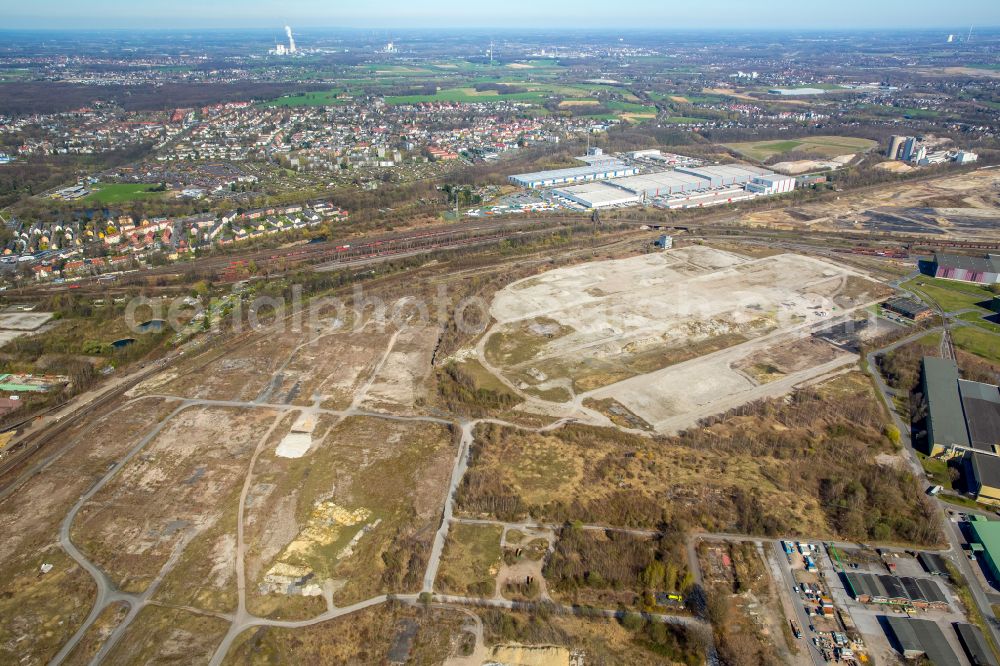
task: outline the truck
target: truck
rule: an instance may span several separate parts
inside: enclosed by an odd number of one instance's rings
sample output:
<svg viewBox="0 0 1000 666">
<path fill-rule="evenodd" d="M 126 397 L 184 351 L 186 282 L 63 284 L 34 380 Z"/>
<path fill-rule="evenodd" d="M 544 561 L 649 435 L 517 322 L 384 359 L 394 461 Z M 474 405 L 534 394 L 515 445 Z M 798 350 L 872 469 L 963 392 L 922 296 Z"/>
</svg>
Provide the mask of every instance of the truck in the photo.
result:
<svg viewBox="0 0 1000 666">
<path fill-rule="evenodd" d="M 797 623 L 793 620 L 789 620 L 792 632 L 796 639 L 802 639 L 802 633 L 800 628 Z"/>
</svg>

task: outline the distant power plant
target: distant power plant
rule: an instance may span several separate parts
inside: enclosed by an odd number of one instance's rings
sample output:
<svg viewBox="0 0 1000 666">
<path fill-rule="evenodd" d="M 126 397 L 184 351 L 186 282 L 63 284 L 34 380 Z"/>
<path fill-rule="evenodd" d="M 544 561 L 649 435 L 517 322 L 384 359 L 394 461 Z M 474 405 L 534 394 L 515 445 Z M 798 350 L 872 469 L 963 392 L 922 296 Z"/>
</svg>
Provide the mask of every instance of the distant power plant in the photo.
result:
<svg viewBox="0 0 1000 666">
<path fill-rule="evenodd" d="M 923 166 L 943 163 L 949 161 L 962 165 L 978 161 L 978 155 L 969 151 L 959 150 L 938 150 L 931 153 L 921 137 L 894 135 L 890 139 L 886 155 L 890 160 L 897 160 Z"/>
<path fill-rule="evenodd" d="M 288 45 L 277 43 L 275 48 L 270 50 L 268 54 L 281 56 L 288 55 L 293 55 L 297 53 L 297 49 L 291 27 L 286 25 L 284 28 L 288 41 Z"/>
</svg>

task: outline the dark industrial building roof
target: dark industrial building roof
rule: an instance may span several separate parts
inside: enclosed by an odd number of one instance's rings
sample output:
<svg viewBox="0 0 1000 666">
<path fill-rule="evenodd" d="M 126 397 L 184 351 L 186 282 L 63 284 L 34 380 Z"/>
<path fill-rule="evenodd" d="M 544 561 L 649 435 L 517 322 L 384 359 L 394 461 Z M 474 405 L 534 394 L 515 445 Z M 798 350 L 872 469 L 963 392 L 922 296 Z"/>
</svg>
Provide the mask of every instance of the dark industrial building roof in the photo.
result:
<svg viewBox="0 0 1000 666">
<path fill-rule="evenodd" d="M 1000 489 L 1000 457 L 973 452 L 971 455 L 972 474 L 978 486 L 985 486 L 992 488 Z"/>
<path fill-rule="evenodd" d="M 993 446 L 1000 444 L 1000 390 L 997 386 L 964 380 L 959 380 L 958 384 L 971 444 L 975 448 L 993 451 Z"/>
<path fill-rule="evenodd" d="M 1000 273 L 1000 255 L 990 255 L 972 256 L 943 253 L 935 253 L 934 258 L 934 262 L 939 266 L 944 266 L 973 272 L 986 273 Z"/>
<path fill-rule="evenodd" d="M 884 307 L 909 318 L 914 319 L 931 312 L 929 308 L 918 302 L 912 299 L 903 297 L 888 299 L 884 304 Z"/>
<path fill-rule="evenodd" d="M 925 397 L 928 404 L 928 429 L 932 445 L 968 447 L 970 444 L 958 387 L 959 376 L 957 366 L 954 361 L 936 357 L 924 357 L 922 363 L 923 369 Z"/>
<path fill-rule="evenodd" d="M 972 666 L 1000 666 L 989 647 L 981 630 L 977 626 L 963 623 L 955 623 L 955 629 Z"/>
<path fill-rule="evenodd" d="M 865 595 L 875 598 L 890 600 L 943 604 L 947 604 L 947 599 L 942 590 L 938 581 L 924 578 L 900 577 L 883 574 L 874 574 L 855 572 L 845 574 L 849 585 L 855 597 Z"/>
<path fill-rule="evenodd" d="M 905 656 L 915 656 L 922 653 L 926 655 L 927 659 L 937 666 L 942 666 L 960 663 L 940 627 L 934 621 L 888 616 L 885 618 L 896 638 Z"/>
<path fill-rule="evenodd" d="M 926 571 L 933 575 L 947 575 L 948 571 L 943 557 L 937 553 L 921 552 L 918 555 L 918 560 Z"/>
</svg>

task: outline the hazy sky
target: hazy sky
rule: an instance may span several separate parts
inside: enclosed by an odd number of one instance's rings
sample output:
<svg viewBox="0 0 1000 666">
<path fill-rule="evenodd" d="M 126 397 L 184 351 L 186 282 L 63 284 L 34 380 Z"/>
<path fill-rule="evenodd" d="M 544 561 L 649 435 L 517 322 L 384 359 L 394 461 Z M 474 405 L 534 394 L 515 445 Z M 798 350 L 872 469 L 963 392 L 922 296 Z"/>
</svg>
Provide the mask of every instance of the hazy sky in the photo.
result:
<svg viewBox="0 0 1000 666">
<path fill-rule="evenodd" d="M 943 29 L 967 25 L 1000 26 L 1000 0 L 677 0 L 352 0 L 144 0 L 0 0 L 0 28 L 114 28 L 271 27 L 288 23 L 301 27 L 419 27 L 628 28 L 834 28 L 939 27 Z"/>
</svg>

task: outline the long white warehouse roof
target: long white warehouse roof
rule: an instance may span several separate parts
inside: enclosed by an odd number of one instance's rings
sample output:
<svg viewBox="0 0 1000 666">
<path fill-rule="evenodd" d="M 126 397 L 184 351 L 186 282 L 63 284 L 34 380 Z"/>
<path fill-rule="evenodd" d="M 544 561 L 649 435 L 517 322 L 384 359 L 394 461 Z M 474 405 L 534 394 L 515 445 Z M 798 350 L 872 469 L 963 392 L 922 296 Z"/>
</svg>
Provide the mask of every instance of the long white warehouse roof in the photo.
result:
<svg viewBox="0 0 1000 666">
<path fill-rule="evenodd" d="M 564 197 L 589 208 L 598 208 L 621 205 L 635 204 L 642 200 L 640 196 L 629 191 L 610 185 L 605 181 L 600 181 L 554 189 L 556 195 Z"/>
<path fill-rule="evenodd" d="M 677 188 L 690 189 L 706 188 L 710 185 L 705 179 L 677 171 L 663 171 L 615 179 L 609 182 L 613 185 L 637 194 L 648 193 L 659 191 L 670 191 Z"/>
<path fill-rule="evenodd" d="M 537 182 L 548 181 L 556 179 L 577 178 L 586 176 L 603 174 L 629 168 L 625 163 L 617 160 L 606 160 L 591 165 L 513 175 L 509 178 L 522 182 Z"/>
</svg>

